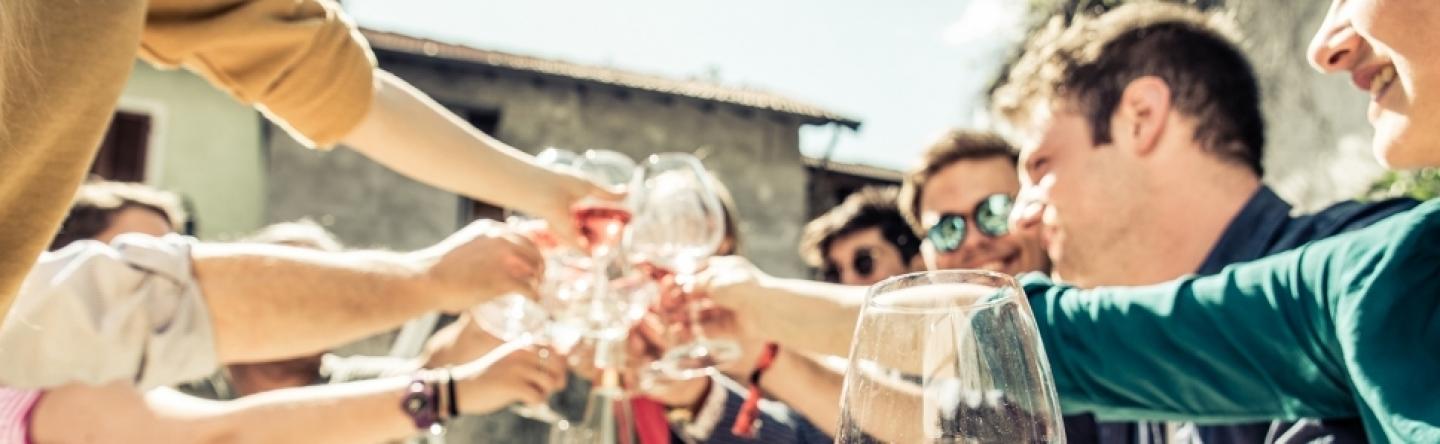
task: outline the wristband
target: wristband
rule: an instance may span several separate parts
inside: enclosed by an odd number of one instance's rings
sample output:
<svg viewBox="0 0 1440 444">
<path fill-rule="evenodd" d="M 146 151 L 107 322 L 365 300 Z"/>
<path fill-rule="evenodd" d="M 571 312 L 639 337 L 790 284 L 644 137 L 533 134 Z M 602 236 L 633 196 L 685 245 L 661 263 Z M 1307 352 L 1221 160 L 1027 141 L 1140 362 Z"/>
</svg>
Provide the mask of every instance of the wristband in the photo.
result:
<svg viewBox="0 0 1440 444">
<path fill-rule="evenodd" d="M 750 375 L 749 380 L 750 386 L 744 403 L 740 409 L 731 430 L 733 435 L 744 438 L 754 438 L 756 433 L 755 421 L 758 414 L 758 403 L 761 397 L 760 380 L 766 370 L 770 367 L 778 353 L 778 344 L 769 341 L 758 360 L 755 368 Z"/>
</svg>

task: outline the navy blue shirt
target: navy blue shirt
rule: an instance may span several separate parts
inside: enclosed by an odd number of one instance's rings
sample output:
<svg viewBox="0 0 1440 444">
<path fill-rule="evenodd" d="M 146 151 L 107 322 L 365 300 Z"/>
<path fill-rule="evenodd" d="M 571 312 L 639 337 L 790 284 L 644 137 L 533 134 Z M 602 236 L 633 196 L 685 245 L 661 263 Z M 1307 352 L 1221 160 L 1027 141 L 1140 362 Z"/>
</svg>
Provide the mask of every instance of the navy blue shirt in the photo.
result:
<svg viewBox="0 0 1440 444">
<path fill-rule="evenodd" d="M 1309 215 L 1292 216 L 1293 207 L 1268 188 L 1261 186 L 1226 229 L 1197 272 L 1201 275 L 1216 274 L 1228 265 L 1250 261 L 1298 247 L 1311 241 L 1325 238 L 1370 225 L 1397 213 L 1412 209 L 1420 203 L 1416 200 L 1401 198 L 1372 202 L 1345 201 Z M 1353 418 L 1315 420 L 1198 427 L 1198 436 L 1206 444 L 1307 442 L 1328 437 L 1335 443 L 1365 442 L 1365 434 L 1359 420 Z M 1159 428 L 1146 423 L 1149 438 L 1140 440 L 1153 442 Z"/>
</svg>

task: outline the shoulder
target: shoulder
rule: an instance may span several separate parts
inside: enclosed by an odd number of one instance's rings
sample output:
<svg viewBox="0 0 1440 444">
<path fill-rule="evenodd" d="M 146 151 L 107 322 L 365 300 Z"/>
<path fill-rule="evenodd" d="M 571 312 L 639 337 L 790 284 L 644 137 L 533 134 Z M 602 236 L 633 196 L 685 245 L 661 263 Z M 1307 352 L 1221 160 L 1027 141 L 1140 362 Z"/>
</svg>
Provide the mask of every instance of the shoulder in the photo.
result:
<svg viewBox="0 0 1440 444">
<path fill-rule="evenodd" d="M 1396 198 L 1379 201 L 1367 202 L 1351 200 L 1338 203 L 1312 214 L 1297 218 L 1297 222 L 1309 225 L 1320 237 L 1324 237 L 1369 226 L 1394 215 L 1408 211 L 1420 205 L 1420 201 L 1407 198 Z"/>
</svg>

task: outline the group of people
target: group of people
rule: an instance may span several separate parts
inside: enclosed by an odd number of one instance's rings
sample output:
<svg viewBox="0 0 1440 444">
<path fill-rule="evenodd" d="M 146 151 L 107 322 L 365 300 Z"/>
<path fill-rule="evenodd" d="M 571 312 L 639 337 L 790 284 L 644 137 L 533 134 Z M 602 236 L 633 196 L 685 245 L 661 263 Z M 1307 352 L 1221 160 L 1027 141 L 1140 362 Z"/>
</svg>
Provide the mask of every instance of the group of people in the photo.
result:
<svg viewBox="0 0 1440 444">
<path fill-rule="evenodd" d="M 1031 38 L 990 100 L 1004 131 L 949 130 L 927 150 L 899 189 L 866 189 L 806 226 L 801 251 L 827 282 L 772 277 L 736 255 L 712 258 L 689 291 L 704 300 L 706 332 L 735 339 L 745 352 L 711 377 L 647 386 L 647 396 L 665 407 L 672 439 L 697 442 L 826 442 L 837 432 L 842 375 L 832 361 L 847 354 L 866 286 L 893 275 L 919 270 L 984 269 L 1018 276 L 1029 298 L 1066 417 L 1064 433 L 1071 442 L 1438 442 L 1440 430 L 1436 357 L 1440 206 L 1405 199 L 1342 203 L 1302 216 L 1262 183 L 1265 129 L 1255 71 L 1222 19 L 1183 6 L 1140 2 L 1094 17 L 1055 22 Z M 422 182 L 541 217 L 563 244 L 581 244 L 570 210 L 580 199 L 621 199 L 623 193 L 550 168 L 470 127 L 400 80 L 376 68 L 365 43 L 337 5 L 324 0 L 54 2 L 24 0 L 0 2 L 0 211 L 7 224 L 0 241 L 0 442 L 385 441 L 441 426 L 456 416 L 492 412 L 514 402 L 539 403 L 565 384 L 566 363 L 554 350 L 490 338 L 464 315 L 431 338 L 421 358 L 390 360 L 324 356 L 332 346 L 389 329 L 432 310 L 458 312 L 505 294 L 534 295 L 544 261 L 532 242 L 500 223 L 477 221 L 429 248 L 411 252 L 345 250 L 313 225 L 281 225 L 240 243 L 207 243 L 173 233 L 181 218 L 167 199 L 128 184 L 81 184 L 134 58 L 194 71 L 318 148 L 342 143 Z M 1390 168 L 1440 167 L 1440 53 L 1433 49 L 1440 6 L 1418 0 L 1336 0 L 1307 54 L 1321 73 L 1346 72 L 1369 97 L 1376 156 Z M 646 318 L 629 343 L 635 366 L 664 349 Z M 209 400 L 170 387 L 206 378 L 214 382 Z M 746 405 L 748 383 L 768 396 L 754 412 Z M 866 431 L 879 441 L 894 441 L 879 429 Z M 740 241 L 731 223 L 730 252 Z"/>
</svg>

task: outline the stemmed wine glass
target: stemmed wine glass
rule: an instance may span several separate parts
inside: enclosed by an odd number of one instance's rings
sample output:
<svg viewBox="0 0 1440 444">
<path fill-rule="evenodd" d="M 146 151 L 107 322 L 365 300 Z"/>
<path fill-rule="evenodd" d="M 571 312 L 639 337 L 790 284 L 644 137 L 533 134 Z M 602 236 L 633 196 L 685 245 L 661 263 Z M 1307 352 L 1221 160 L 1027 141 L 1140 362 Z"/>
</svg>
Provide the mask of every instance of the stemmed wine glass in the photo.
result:
<svg viewBox="0 0 1440 444">
<path fill-rule="evenodd" d="M 691 288 L 695 274 L 722 243 L 725 235 L 724 209 L 699 159 L 687 153 L 665 153 L 650 156 L 642 166 L 629 196 L 638 217 L 632 220 L 625 242 L 626 249 L 635 259 L 663 272 L 673 273 L 676 284 L 683 290 Z M 687 379 L 704 375 L 711 367 L 737 359 L 741 353 L 739 345 L 732 341 L 707 338 L 695 319 L 696 303 L 686 301 L 681 304 L 692 341 L 671 347 L 654 365 L 663 375 L 677 379 Z"/>
<path fill-rule="evenodd" d="M 607 260 L 616 253 L 627 224 L 631 218 L 631 212 L 623 202 L 611 202 L 586 197 L 573 210 L 579 229 L 587 242 L 587 246 L 592 257 L 596 261 Z M 574 164 L 574 169 L 584 176 L 604 186 L 621 187 L 630 185 L 635 173 L 636 165 L 628 156 L 614 151 L 592 149 L 585 152 Z"/>
<path fill-rule="evenodd" d="M 549 313 L 562 309 L 573 297 L 576 285 L 584 279 L 577 279 L 576 267 L 569 261 L 541 220 L 518 213 L 511 213 L 505 222 L 511 229 L 529 238 L 541 249 L 546 262 L 545 273 L 542 277 L 539 303 L 518 294 L 506 295 L 472 309 L 471 314 L 482 329 L 505 341 L 524 341 L 535 344 L 551 344 L 562 350 L 572 347 L 578 340 L 578 334 L 555 322 Z M 549 423 L 558 428 L 569 427 L 565 417 L 544 404 L 511 406 L 511 411 L 523 417 Z M 537 163 L 551 168 L 573 169 L 580 159 L 579 155 L 571 151 L 548 147 L 536 155 Z"/>
<path fill-rule="evenodd" d="M 888 442 L 973 443 L 1064 443 L 1064 436 L 1057 396 L 1045 354 L 1028 301 L 1012 277 L 987 271 L 955 270 L 905 274 L 875 284 L 868 293 L 853 340 L 842 396 L 841 421 L 836 443 Z"/>
</svg>

